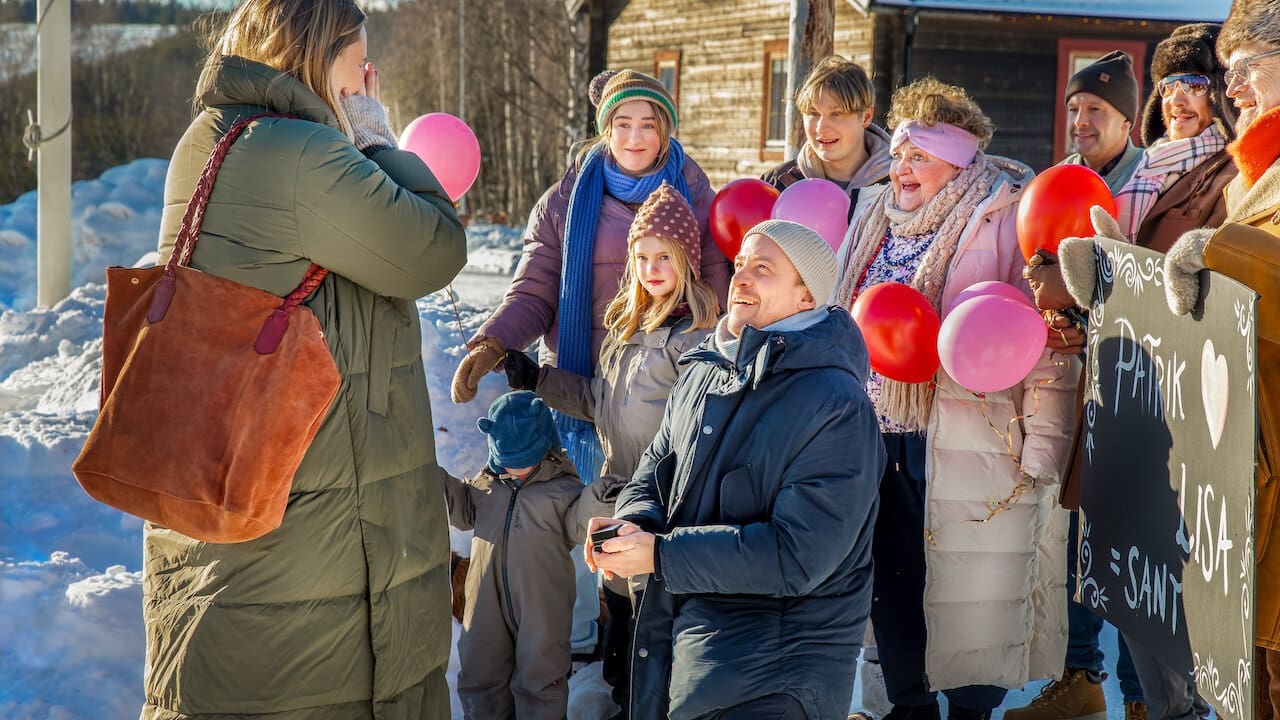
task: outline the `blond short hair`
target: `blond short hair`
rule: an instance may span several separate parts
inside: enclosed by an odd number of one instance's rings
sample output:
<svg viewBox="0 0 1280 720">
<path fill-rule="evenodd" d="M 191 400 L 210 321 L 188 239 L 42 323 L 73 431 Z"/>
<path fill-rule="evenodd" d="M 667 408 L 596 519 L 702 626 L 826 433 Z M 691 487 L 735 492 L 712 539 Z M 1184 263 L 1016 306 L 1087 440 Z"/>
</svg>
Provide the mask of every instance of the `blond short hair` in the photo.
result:
<svg viewBox="0 0 1280 720">
<path fill-rule="evenodd" d="M 796 93 L 795 104 L 799 112 L 807 114 L 814 109 L 819 95 L 824 91 L 830 93 L 846 112 L 860 113 L 874 106 L 874 90 L 865 68 L 839 55 L 829 55 L 815 64 Z"/>
<path fill-rule="evenodd" d="M 995 125 L 963 88 L 941 82 L 932 76 L 928 76 L 896 90 L 893 95 L 887 121 L 890 128 L 895 128 L 902 123 L 914 121 L 930 126 L 940 123 L 948 123 L 969 132 L 978 138 L 980 149 L 986 149 L 994 133 Z"/>
<path fill-rule="evenodd" d="M 246 0 L 230 14 L 224 27 L 212 29 L 207 40 L 210 50 L 203 66 L 196 90 L 196 101 L 214 84 L 214 67 L 222 56 L 235 56 L 267 65 L 296 79 L 314 93 L 334 112 L 344 132 L 351 136 L 351 125 L 333 91 L 331 82 L 332 68 L 339 54 L 357 39 L 367 15 L 352 0 Z"/>
</svg>

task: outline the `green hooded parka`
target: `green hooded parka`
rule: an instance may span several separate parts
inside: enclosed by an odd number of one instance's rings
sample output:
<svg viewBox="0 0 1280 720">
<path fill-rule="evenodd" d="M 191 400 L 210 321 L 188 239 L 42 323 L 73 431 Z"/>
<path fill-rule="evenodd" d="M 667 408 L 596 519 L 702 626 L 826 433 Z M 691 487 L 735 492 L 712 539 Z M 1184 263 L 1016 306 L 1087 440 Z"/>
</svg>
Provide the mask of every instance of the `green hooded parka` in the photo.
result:
<svg viewBox="0 0 1280 720">
<path fill-rule="evenodd" d="M 318 317 L 342 378 L 338 395 L 295 476 L 282 527 L 256 540 L 235 544 L 208 544 L 148 523 L 144 540 L 144 611 L 147 640 L 143 720 L 253 717 L 259 720 L 448 718 L 449 704 L 445 675 L 451 640 L 447 517 L 438 484 L 430 406 L 421 355 L 421 333 L 414 299 L 446 286 L 466 262 L 465 233 L 438 181 L 416 155 L 388 148 L 365 157 L 343 133 L 333 112 L 298 80 L 264 65 L 231 56 L 216 62 L 214 86 L 197 100 L 203 108 L 176 147 L 168 170 L 160 245 L 161 262 L 167 258 L 195 183 L 217 139 L 240 118 L 269 110 L 299 118 L 257 120 L 233 144 L 215 184 L 192 261 L 194 268 L 282 296 L 293 290 L 312 261 L 332 271 L 306 304 Z"/>
</svg>

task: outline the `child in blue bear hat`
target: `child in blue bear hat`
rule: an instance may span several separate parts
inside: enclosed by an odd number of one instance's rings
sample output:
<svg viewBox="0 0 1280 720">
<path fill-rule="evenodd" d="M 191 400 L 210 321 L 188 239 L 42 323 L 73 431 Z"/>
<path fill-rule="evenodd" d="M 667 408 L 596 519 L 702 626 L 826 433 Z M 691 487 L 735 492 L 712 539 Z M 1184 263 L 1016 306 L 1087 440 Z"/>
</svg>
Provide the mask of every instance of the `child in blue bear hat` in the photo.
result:
<svg viewBox="0 0 1280 720">
<path fill-rule="evenodd" d="M 585 488 L 564 452 L 549 409 L 534 392 L 517 390 L 499 397 L 476 425 L 488 436 L 488 466 L 467 482 L 440 472 L 453 527 L 475 530 L 466 582 L 462 634 L 458 646 L 461 666 L 457 684 L 465 718 L 483 720 L 508 718 L 560 720 L 567 712 L 571 625 L 575 591 L 574 572 L 570 551 L 585 540 L 590 517 L 612 514 L 613 499 L 626 479 L 605 475 Z"/>
</svg>

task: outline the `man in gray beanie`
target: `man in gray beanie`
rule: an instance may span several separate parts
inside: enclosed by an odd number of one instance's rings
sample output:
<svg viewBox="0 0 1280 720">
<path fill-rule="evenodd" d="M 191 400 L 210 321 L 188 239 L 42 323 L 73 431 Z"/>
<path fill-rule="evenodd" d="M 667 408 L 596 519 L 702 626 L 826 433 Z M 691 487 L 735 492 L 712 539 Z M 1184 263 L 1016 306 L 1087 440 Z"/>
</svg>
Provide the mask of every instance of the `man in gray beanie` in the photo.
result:
<svg viewBox="0 0 1280 720">
<path fill-rule="evenodd" d="M 1138 116 L 1138 87 L 1129 56 L 1117 49 L 1077 72 L 1068 82 L 1064 95 L 1067 110 L 1068 134 L 1074 150 L 1061 164 L 1082 164 L 1099 173 L 1104 178 L 1113 195 L 1119 191 L 1128 181 L 1142 156 L 1142 149 L 1133 145 L 1128 136 Z"/>
<path fill-rule="evenodd" d="M 689 368 L 673 387 L 664 420 L 633 477 L 619 495 L 614 518 L 593 518 L 592 529 L 616 526 L 618 536 L 587 552 L 588 563 L 612 576 L 652 575 L 636 620 L 632 666 L 631 719 L 715 720 L 832 718 L 847 716 L 872 590 L 871 544 L 885 455 L 874 410 L 864 390 L 870 362 L 860 334 L 846 310 L 826 304 L 836 281 L 835 255 L 816 232 L 795 223 L 770 219 L 750 229 L 735 260 L 727 313 L 712 336 L 681 359 Z"/>
</svg>

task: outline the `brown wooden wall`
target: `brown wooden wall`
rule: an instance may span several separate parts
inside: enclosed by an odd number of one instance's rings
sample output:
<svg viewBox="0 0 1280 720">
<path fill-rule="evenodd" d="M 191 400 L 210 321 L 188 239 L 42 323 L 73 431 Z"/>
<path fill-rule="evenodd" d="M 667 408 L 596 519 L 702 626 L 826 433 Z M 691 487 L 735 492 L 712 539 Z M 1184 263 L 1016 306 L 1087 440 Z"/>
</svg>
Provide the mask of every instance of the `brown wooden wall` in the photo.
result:
<svg viewBox="0 0 1280 720">
<path fill-rule="evenodd" d="M 680 50 L 679 97 L 680 126 L 678 136 L 687 151 L 705 170 L 716 188 L 739 177 L 758 176 L 778 161 L 761 159 L 761 136 L 764 78 L 764 46 L 771 41 L 786 41 L 788 35 L 789 1 L 777 0 L 632 0 L 609 28 L 607 64 L 610 69 L 632 68 L 654 74 L 656 53 Z M 846 0 L 836 0 L 835 51 L 865 65 L 869 64 L 872 45 L 872 21 L 856 12 Z"/>
<path fill-rule="evenodd" d="M 1156 43 L 1172 31 L 1177 24 L 1120 20 L 919 12 L 911 47 L 908 68 L 904 66 L 904 48 L 907 44 L 907 13 L 876 12 L 875 35 L 875 56 L 877 95 L 886 101 L 878 103 L 882 122 L 892 88 L 901 84 L 904 76 L 912 79 L 931 74 L 946 82 L 965 87 L 997 125 L 990 152 L 1023 160 L 1039 172 L 1062 158 L 1053 148 L 1057 109 L 1064 103 L 1057 90 L 1058 40 L 1064 38 L 1145 42 L 1148 61 Z M 1147 68 L 1134 68 L 1142 83 L 1140 109 L 1151 86 Z"/>
</svg>

